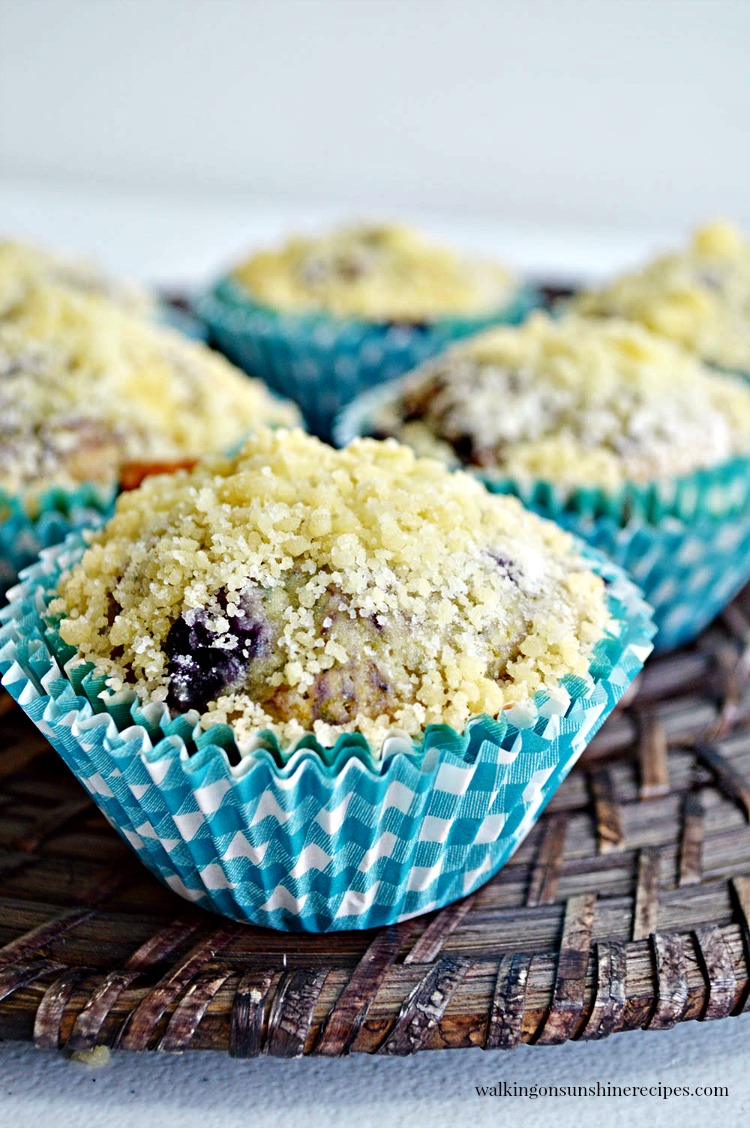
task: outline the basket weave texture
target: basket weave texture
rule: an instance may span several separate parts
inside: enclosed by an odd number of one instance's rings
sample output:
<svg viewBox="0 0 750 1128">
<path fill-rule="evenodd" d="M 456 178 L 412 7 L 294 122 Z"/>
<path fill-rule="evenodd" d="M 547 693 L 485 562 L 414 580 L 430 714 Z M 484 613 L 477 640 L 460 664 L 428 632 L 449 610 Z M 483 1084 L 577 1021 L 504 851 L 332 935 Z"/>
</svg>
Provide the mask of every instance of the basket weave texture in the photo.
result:
<svg viewBox="0 0 750 1128">
<path fill-rule="evenodd" d="M 750 587 L 693 646 L 650 661 L 626 704 L 611 717 L 515 856 L 487 886 L 438 913 L 378 931 L 294 936 L 232 923 L 186 904 L 159 885 L 125 847 L 63 764 L 7 696 L 0 704 L 0 1037 L 33 1040 L 38 1046 L 82 1050 L 101 1044 L 122 1049 L 171 1052 L 210 1048 L 237 1056 L 368 1053 L 394 1054 L 471 1045 L 512 1049 L 519 1041 L 549 1044 L 572 1038 L 597 1039 L 619 1030 L 670 1027 L 683 1020 L 724 1018 L 750 1008 Z"/>
</svg>

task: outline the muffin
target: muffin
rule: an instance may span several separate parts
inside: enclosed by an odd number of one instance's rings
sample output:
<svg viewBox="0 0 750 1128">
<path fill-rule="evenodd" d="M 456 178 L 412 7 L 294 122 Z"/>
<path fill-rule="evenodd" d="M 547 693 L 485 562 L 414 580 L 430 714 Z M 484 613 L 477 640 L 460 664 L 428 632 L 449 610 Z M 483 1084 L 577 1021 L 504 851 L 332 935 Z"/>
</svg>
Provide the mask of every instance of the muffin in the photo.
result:
<svg viewBox="0 0 750 1128">
<path fill-rule="evenodd" d="M 24 699 L 17 673 L 33 651 L 37 681 L 59 696 L 29 709 L 83 781 L 105 780 L 91 788 L 115 825 L 170 886 L 229 915 L 279 927 L 319 930 L 384 924 L 464 895 L 499 868 L 631 680 L 650 648 L 651 623 L 637 593 L 617 569 L 586 556 L 567 533 L 527 512 L 515 498 L 493 496 L 469 475 L 454 473 L 394 442 L 362 441 L 339 453 L 301 432 L 262 430 L 233 457 L 207 459 L 192 470 L 149 478 L 139 489 L 120 497 L 113 518 L 85 542 L 75 537 L 44 557 L 15 592 L 0 632 L 0 664 L 9 692 Z M 75 702 L 82 719 L 72 743 L 54 723 Z M 39 639 L 51 666 L 63 676 L 40 674 Z"/>
<path fill-rule="evenodd" d="M 501 265 L 436 246 L 411 229 L 394 225 L 345 227 L 320 237 L 294 237 L 276 250 L 253 254 L 217 283 L 196 306 L 219 347 L 250 373 L 263 377 L 277 392 L 297 399 L 312 430 L 328 438 L 334 413 L 363 389 L 400 375 L 455 340 L 497 322 L 520 320 L 534 302 L 532 293 Z"/>
<path fill-rule="evenodd" d="M 82 294 L 89 294 L 108 299 L 129 313 L 146 317 L 155 317 L 156 305 L 154 297 L 145 289 L 117 279 L 105 273 L 98 264 L 85 259 L 71 257 L 15 240 L 0 240 L 0 320 L 19 302 L 23 301 L 27 289 L 42 283 L 58 285 Z"/>
<path fill-rule="evenodd" d="M 131 461 L 181 460 L 209 451 L 227 450 L 259 423 L 293 424 L 298 419 L 295 407 L 274 400 L 259 382 L 250 381 L 216 353 L 126 313 L 105 299 L 54 285 L 31 284 L 0 321 L 0 545 L 6 586 L 41 547 L 63 537 L 70 524 L 89 523 L 93 513 L 106 511 L 116 490 L 123 465 Z"/>
<path fill-rule="evenodd" d="M 582 295 L 573 302 L 573 309 L 584 316 L 626 318 L 678 343 L 705 362 L 729 370 L 750 373 L 750 243 L 737 228 L 727 223 L 715 222 L 699 229 L 685 250 L 660 256 L 640 270 L 625 274 L 603 288 Z"/>
<path fill-rule="evenodd" d="M 743 380 L 713 371 L 680 348 L 633 323 L 566 317 L 556 321 L 537 313 L 521 327 L 496 329 L 455 347 L 378 396 L 364 397 L 343 414 L 337 433 L 342 443 L 356 434 L 394 435 L 421 450 L 470 469 L 493 490 L 514 492 L 543 515 L 552 517 L 609 553 L 632 571 L 655 610 L 661 647 L 691 638 L 750 575 L 750 390 Z"/>
<path fill-rule="evenodd" d="M 12 240 L 0 240 L 0 322 L 4 319 L 23 298 L 29 287 L 45 284 L 57 286 L 85 295 L 94 295 L 111 301 L 125 312 L 148 319 L 178 330 L 185 336 L 206 341 L 206 327 L 187 309 L 180 308 L 159 299 L 147 289 L 108 275 L 98 264 L 87 259 L 76 258 L 43 249 L 30 244 Z"/>
</svg>

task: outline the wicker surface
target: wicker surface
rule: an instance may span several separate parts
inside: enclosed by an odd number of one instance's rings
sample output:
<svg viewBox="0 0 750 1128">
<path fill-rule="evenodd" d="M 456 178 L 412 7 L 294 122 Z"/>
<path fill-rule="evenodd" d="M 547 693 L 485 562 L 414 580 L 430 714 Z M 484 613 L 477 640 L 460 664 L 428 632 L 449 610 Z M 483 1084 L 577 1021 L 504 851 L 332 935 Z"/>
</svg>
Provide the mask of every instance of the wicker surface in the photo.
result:
<svg viewBox="0 0 750 1128">
<path fill-rule="evenodd" d="M 696 646 L 649 663 L 629 704 L 611 718 L 514 858 L 496 878 L 471 897 L 438 913 L 378 932 L 296 937 L 229 923 L 184 903 L 158 884 L 130 853 L 48 745 L 7 697 L 1 698 L 0 753 L 0 1037 L 32 1039 L 42 1046 L 84 1050 L 99 1043 L 131 1050 L 212 1048 L 240 1056 L 374 1052 L 388 1054 L 471 1045 L 512 1048 L 518 1041 L 552 1043 L 571 1038 L 601 1038 L 618 1029 L 665 1028 L 685 1019 L 723 1018 L 749 1007 L 750 982 L 750 588 Z"/>
</svg>

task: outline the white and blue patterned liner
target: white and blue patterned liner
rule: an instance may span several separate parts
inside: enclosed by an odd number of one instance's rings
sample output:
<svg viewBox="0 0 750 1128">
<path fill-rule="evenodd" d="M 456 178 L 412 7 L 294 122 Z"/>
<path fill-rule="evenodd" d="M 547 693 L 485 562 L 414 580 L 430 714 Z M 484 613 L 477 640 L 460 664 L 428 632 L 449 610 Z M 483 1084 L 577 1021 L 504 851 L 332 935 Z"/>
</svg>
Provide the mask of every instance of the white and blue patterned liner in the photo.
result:
<svg viewBox="0 0 750 1128">
<path fill-rule="evenodd" d="M 657 631 L 655 650 L 665 652 L 692 640 L 714 619 L 750 578 L 750 458 L 738 457 L 714 467 L 702 469 L 669 482 L 627 485 L 618 493 L 609 494 L 597 487 L 581 488 L 568 493 L 545 481 L 522 482 L 470 469 L 490 491 L 517 495 L 527 508 L 563 526 L 628 572 L 653 610 Z M 371 422 L 385 405 L 400 394 L 398 385 L 364 394 L 342 411 L 334 426 L 334 441 L 340 446 L 372 431 Z"/>
<path fill-rule="evenodd" d="M 482 315 L 440 319 L 417 325 L 367 322 L 363 320 L 338 318 L 318 313 L 299 314 L 279 311 L 255 302 L 246 290 L 227 276 L 195 302 L 196 313 L 208 326 L 212 341 L 248 374 L 261 377 L 278 394 L 294 399 L 302 409 L 311 432 L 328 439 L 334 417 L 340 408 L 366 389 L 397 377 L 443 350 L 454 341 L 500 323 L 520 323 L 540 300 L 531 287 L 521 287 L 504 308 Z"/>
<path fill-rule="evenodd" d="M 65 544 L 46 551 L 12 592 L 9 605 L 0 612 L 0 671 L 3 685 L 50 741 L 115 828 L 159 879 L 184 898 L 227 916 L 283 930 L 319 932 L 384 925 L 440 907 L 479 888 L 507 861 L 582 751 L 643 665 L 654 629 L 647 606 L 620 570 L 596 557 L 591 563 L 607 580 L 614 632 L 597 644 L 588 679 L 566 678 L 569 705 L 562 714 L 551 711 L 549 698 L 537 697 L 538 714 L 521 728 L 506 718 L 474 717 L 462 735 L 443 725 L 429 726 L 420 745 L 394 736 L 378 761 L 360 734 L 342 736 L 333 749 L 325 749 L 309 734 L 285 757 L 271 733 L 258 733 L 253 751 L 233 766 L 227 753 L 236 751 L 230 729 L 223 725 L 201 732 L 191 714 L 172 716 L 163 704 L 140 705 L 132 695 L 102 696 L 105 681 L 66 649 L 45 611 L 61 572 L 81 557 L 84 541 L 74 533 Z"/>
<path fill-rule="evenodd" d="M 32 504 L 20 495 L 12 495 L 0 490 L 0 600 L 11 585 L 16 584 L 20 571 L 35 561 L 42 549 L 61 543 L 70 532 L 94 526 L 111 512 L 117 491 L 114 486 L 98 486 L 92 483 L 86 483 L 73 490 L 53 487 L 43 492 Z"/>
</svg>

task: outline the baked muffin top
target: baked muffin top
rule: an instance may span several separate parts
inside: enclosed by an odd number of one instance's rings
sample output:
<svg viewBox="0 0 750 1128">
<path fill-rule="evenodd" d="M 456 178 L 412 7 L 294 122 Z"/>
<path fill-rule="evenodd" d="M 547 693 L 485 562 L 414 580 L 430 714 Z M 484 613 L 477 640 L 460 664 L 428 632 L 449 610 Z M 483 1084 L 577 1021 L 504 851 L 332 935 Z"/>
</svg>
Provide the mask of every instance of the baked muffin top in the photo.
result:
<svg viewBox="0 0 750 1128">
<path fill-rule="evenodd" d="M 589 320 L 570 316 L 556 320 L 537 313 L 521 326 L 493 329 L 464 342 L 417 370 L 403 381 L 397 394 L 370 421 L 372 432 L 397 436 L 419 450 L 520 480 L 544 479 L 566 487 L 587 486 L 615 489 L 625 482 L 644 483 L 682 475 L 750 451 L 750 390 L 742 380 L 712 371 L 677 346 L 634 323 L 615 320 Z"/>
<path fill-rule="evenodd" d="M 48 283 L 58 285 L 86 294 L 95 294 L 110 300 L 128 312 L 143 316 L 152 316 L 154 312 L 154 299 L 147 290 L 109 276 L 95 262 L 67 256 L 18 241 L 0 239 L 0 319 L 22 299 L 27 288 L 38 283 Z"/>
<path fill-rule="evenodd" d="M 699 228 L 685 250 L 660 256 L 640 270 L 625 274 L 604 288 L 582 295 L 572 304 L 575 311 L 588 316 L 617 316 L 640 322 L 648 328 L 679 343 L 707 362 L 724 368 L 750 372 L 750 241 L 733 225 L 718 222 Z"/>
<path fill-rule="evenodd" d="M 234 278 L 259 302 L 287 312 L 324 311 L 334 315 L 376 321 L 423 322 L 443 316 L 489 313 L 502 308 L 509 301 L 517 284 L 506 269 L 498 264 L 436 246 L 408 227 L 386 224 L 345 227 L 319 237 L 293 237 L 278 249 L 257 253 L 235 267 Z"/>
<path fill-rule="evenodd" d="M 568 674 L 587 676 L 593 646 L 606 633 L 609 617 L 603 581 L 589 569 L 566 532 L 526 511 L 516 499 L 491 495 L 470 474 L 455 473 L 397 443 L 359 440 L 340 452 L 299 431 L 263 431 L 252 436 L 235 458 L 207 459 L 191 471 L 149 478 L 139 489 L 120 497 L 114 517 L 95 535 L 80 562 L 62 577 L 52 612 L 62 616 L 61 637 L 108 677 L 111 691 L 132 687 L 144 701 L 165 701 L 175 711 L 198 710 L 203 727 L 227 721 L 241 750 L 250 748 L 257 730 L 272 730 L 287 748 L 305 732 L 314 732 L 322 744 L 331 746 L 343 731 L 363 732 L 376 753 L 384 737 L 395 729 L 416 737 L 427 723 L 445 722 L 460 730 L 474 713 L 497 716 L 505 707 L 532 709 L 536 691 L 548 691 L 553 709 L 568 704 L 559 680 Z"/>
<path fill-rule="evenodd" d="M 292 405 L 275 400 L 259 381 L 252 381 L 211 350 L 126 313 L 105 299 L 43 284 L 31 285 L 0 324 L 0 488 L 11 493 L 57 485 L 69 487 L 84 481 L 115 483 L 121 464 L 127 460 L 180 458 L 230 449 L 252 428 L 263 423 L 296 424 L 299 415 Z"/>
</svg>

